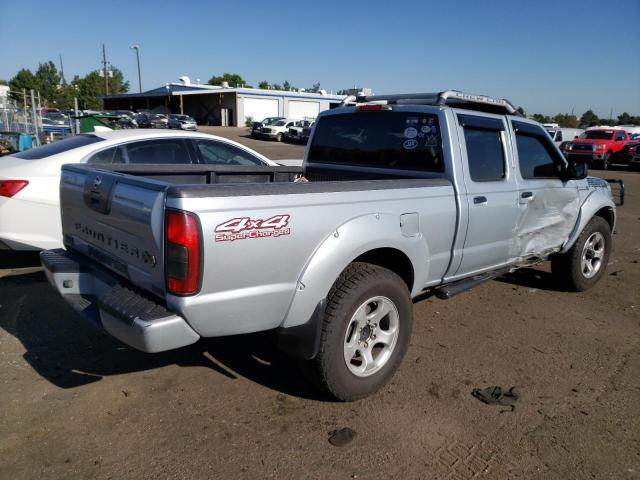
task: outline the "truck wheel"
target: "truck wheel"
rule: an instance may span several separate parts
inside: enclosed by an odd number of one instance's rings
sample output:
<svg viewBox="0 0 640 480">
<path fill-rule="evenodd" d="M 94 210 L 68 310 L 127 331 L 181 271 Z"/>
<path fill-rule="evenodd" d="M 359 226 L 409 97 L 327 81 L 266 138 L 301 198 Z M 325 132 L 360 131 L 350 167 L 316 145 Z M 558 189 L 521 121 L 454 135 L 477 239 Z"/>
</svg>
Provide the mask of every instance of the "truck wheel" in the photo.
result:
<svg viewBox="0 0 640 480">
<path fill-rule="evenodd" d="M 610 226 L 604 218 L 595 215 L 588 223 L 572 247 L 566 253 L 554 255 L 551 260 L 552 272 L 561 285 L 576 291 L 585 291 L 597 283 L 604 273 L 609 259 L 612 243 Z"/>
<path fill-rule="evenodd" d="M 408 348 L 412 325 L 412 304 L 407 286 L 397 274 L 385 268 L 365 263 L 353 263 L 342 272 L 330 291 L 322 327 L 319 353 L 311 363 L 311 378 L 318 387 L 339 400 L 351 401 L 363 398 L 376 392 L 391 379 L 401 362 Z"/>
<path fill-rule="evenodd" d="M 282 133 L 278 133 L 276 136 L 276 141 L 278 142 L 282 142 L 283 140 L 283 135 Z"/>
</svg>

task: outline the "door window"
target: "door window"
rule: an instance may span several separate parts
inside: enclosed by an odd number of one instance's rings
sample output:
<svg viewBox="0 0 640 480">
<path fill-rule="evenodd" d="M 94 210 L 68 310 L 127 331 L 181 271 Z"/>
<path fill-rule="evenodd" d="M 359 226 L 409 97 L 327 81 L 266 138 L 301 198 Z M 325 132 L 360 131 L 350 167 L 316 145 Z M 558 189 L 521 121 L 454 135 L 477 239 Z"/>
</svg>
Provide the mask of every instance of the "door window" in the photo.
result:
<svg viewBox="0 0 640 480">
<path fill-rule="evenodd" d="M 113 147 L 96 153 L 90 157 L 87 161 L 88 164 L 111 164 L 117 147 Z"/>
<path fill-rule="evenodd" d="M 189 164 L 193 163 L 190 158 L 185 140 L 181 139 L 160 139 L 156 140 L 151 140 L 132 143 L 125 145 L 127 152 L 129 163 L 138 164 Z"/>
<path fill-rule="evenodd" d="M 202 163 L 217 165 L 246 165 L 250 166 L 261 165 L 265 165 L 263 161 L 239 148 L 220 142 L 208 140 L 201 140 L 195 139 L 194 142 Z"/>
<path fill-rule="evenodd" d="M 466 126 L 464 126 L 464 132 L 470 175 L 471 179 L 475 182 L 500 181 L 504 179 L 506 175 L 505 168 L 505 158 L 501 132 L 494 130 L 489 130 Z"/>
<path fill-rule="evenodd" d="M 542 142 L 542 140 L 538 137 L 521 133 L 516 133 L 516 140 L 520 170 L 523 179 L 547 178 L 558 178 L 558 167 L 549 151 L 550 147 Z"/>
<path fill-rule="evenodd" d="M 625 132 L 620 131 L 616 133 L 615 141 L 622 141 L 626 140 Z"/>
</svg>

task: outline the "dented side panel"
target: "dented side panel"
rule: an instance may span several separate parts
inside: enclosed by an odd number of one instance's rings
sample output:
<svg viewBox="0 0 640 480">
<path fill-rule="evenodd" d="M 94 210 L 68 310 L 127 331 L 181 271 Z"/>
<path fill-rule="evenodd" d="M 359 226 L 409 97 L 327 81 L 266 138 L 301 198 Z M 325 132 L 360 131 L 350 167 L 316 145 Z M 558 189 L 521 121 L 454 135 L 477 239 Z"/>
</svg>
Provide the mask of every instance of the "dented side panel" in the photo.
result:
<svg viewBox="0 0 640 480">
<path fill-rule="evenodd" d="M 512 258 L 516 261 L 539 257 L 543 258 L 560 249 L 570 234 L 579 215 L 581 203 L 577 185 L 575 181 L 564 182 L 558 179 L 523 180 L 519 189 L 519 215 L 515 233 L 515 240 L 513 245 Z"/>
</svg>

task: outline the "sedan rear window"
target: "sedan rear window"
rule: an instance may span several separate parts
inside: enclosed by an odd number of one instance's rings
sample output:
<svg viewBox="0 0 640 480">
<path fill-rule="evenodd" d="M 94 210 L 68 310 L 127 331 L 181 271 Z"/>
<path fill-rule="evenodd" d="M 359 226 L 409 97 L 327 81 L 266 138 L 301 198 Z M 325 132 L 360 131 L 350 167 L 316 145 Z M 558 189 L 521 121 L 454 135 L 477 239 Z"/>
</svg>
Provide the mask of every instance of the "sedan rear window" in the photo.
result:
<svg viewBox="0 0 640 480">
<path fill-rule="evenodd" d="M 82 134 L 46 145 L 30 149 L 13 155 L 12 157 L 30 160 L 40 159 L 65 152 L 73 149 L 82 147 L 99 142 L 104 141 L 104 139 L 95 135 L 89 134 Z"/>
<path fill-rule="evenodd" d="M 318 163 L 361 166 L 394 169 L 442 172 L 444 167 L 441 134 L 437 116 L 432 114 L 384 111 L 378 112 L 357 112 L 325 116 L 316 123 L 313 141 L 309 151 L 308 159 L 309 163 Z"/>
</svg>

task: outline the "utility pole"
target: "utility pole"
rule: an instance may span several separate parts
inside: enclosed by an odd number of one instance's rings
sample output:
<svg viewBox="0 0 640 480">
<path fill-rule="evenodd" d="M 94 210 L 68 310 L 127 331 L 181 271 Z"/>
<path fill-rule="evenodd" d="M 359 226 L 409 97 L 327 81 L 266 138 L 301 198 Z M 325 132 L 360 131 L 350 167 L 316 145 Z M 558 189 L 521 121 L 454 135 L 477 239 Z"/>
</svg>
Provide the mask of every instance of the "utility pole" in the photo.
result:
<svg viewBox="0 0 640 480">
<path fill-rule="evenodd" d="M 134 49 L 136 51 L 137 65 L 138 76 L 139 84 L 139 92 L 142 93 L 141 72 L 140 66 L 140 62 L 139 49 L 140 49 L 139 45 L 134 45 L 130 46 L 130 49 Z"/>
<path fill-rule="evenodd" d="M 63 64 L 61 54 L 59 54 L 60 65 L 61 79 L 61 84 L 64 85 L 66 84 L 66 80 L 64 74 Z"/>
<path fill-rule="evenodd" d="M 34 91 L 35 90 L 31 89 L 30 92 L 32 108 L 32 122 L 34 127 L 36 144 L 38 146 L 40 146 L 40 138 L 39 134 L 38 121 L 36 107 Z"/>
<path fill-rule="evenodd" d="M 610 114 L 609 119 L 612 120 L 613 120 L 613 108 L 610 109 Z"/>
<path fill-rule="evenodd" d="M 106 51 L 104 43 L 102 46 L 103 52 L 103 62 L 102 60 L 103 66 L 103 70 L 105 82 L 105 95 L 109 95 L 108 86 L 108 73 L 107 66 Z"/>
</svg>

